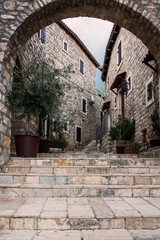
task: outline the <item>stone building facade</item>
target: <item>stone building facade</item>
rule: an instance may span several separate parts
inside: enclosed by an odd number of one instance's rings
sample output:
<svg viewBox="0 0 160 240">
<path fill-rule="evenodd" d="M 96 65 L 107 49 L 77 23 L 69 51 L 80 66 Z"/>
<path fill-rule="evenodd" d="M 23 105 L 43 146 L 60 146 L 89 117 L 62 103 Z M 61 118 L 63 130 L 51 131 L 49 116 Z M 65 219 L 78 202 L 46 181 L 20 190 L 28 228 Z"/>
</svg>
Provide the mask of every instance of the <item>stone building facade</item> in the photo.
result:
<svg viewBox="0 0 160 240">
<path fill-rule="evenodd" d="M 121 28 L 117 25 L 114 25 L 106 50 L 102 75 L 102 80 L 105 81 L 106 91 L 106 100 L 108 100 L 104 109 L 106 119 L 105 123 L 106 131 L 103 137 L 103 148 L 105 151 L 109 151 L 109 142 L 107 139 L 108 132 L 113 123 L 117 121 L 118 116 L 124 114 L 126 118 L 135 119 L 136 124 L 135 127 L 135 140 L 145 145 L 153 138 L 153 133 L 151 125 L 151 116 L 156 108 L 159 115 L 159 74 L 158 74 L 156 61 L 145 45 L 136 37 L 130 32 L 123 28 Z"/>
<path fill-rule="evenodd" d="M 96 130 L 100 124 L 100 109 L 103 100 L 96 94 L 96 68 L 100 66 L 98 63 L 86 47 L 74 32 L 66 25 L 61 21 L 60 21 L 42 29 L 31 38 L 20 50 L 18 54 L 19 61 L 22 63 L 29 59 L 35 58 L 40 59 L 53 60 L 56 67 L 60 69 L 69 65 L 72 66 L 73 73 L 70 74 L 68 78 L 62 78 L 62 81 L 70 84 L 71 88 L 68 92 L 65 93 L 64 102 L 61 108 L 60 115 L 60 120 L 63 120 L 65 125 L 64 134 L 69 142 L 69 149 L 71 150 L 84 148 L 83 147 L 88 143 L 96 138 Z M 12 135 L 24 133 L 26 127 L 24 123 L 20 123 L 16 122 L 12 122 Z M 34 129 L 34 120 L 32 126 L 32 131 L 36 133 L 37 129 Z M 46 136 L 48 129 L 46 124 Z M 54 122 L 53 124 L 53 132 L 54 130 Z"/>
</svg>

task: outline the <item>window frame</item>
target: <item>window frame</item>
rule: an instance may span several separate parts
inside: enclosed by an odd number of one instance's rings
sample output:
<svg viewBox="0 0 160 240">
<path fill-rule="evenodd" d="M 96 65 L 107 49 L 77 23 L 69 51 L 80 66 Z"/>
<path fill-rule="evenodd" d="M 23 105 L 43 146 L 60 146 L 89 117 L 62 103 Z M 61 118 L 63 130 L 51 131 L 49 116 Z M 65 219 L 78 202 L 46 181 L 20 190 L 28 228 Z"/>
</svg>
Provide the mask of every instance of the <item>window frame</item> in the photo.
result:
<svg viewBox="0 0 160 240">
<path fill-rule="evenodd" d="M 64 40 L 63 41 L 63 50 L 68 53 L 68 42 Z M 65 43 L 67 46 L 67 51 L 65 48 Z"/>
<path fill-rule="evenodd" d="M 129 96 L 132 91 L 132 75 L 130 75 L 132 74 L 128 75 L 127 80 L 127 96 Z M 130 83 L 131 88 L 128 90 L 129 83 L 128 85 L 129 81 L 128 83 L 129 78 L 131 81 L 131 85 Z"/>
<path fill-rule="evenodd" d="M 117 46 L 117 70 L 120 68 L 123 62 L 123 43 L 122 39 L 120 39 Z M 121 43 L 121 61 L 119 64 L 119 46 Z"/>
<path fill-rule="evenodd" d="M 148 107 L 154 102 L 154 98 L 153 85 L 153 74 L 146 83 L 145 89 L 146 99 L 146 107 Z M 148 87 L 151 83 L 152 85 L 152 97 L 149 101 L 148 98 Z"/>
<path fill-rule="evenodd" d="M 87 115 L 87 99 L 84 97 L 82 97 L 82 113 L 86 115 Z M 85 107 L 86 109 L 85 108 L 86 111 L 84 113 L 83 108 L 83 101 L 86 101 Z"/>
<path fill-rule="evenodd" d="M 63 127 L 63 132 L 65 133 L 69 133 L 69 121 L 64 122 L 66 123 L 67 128 L 66 131 Z"/>
<path fill-rule="evenodd" d="M 85 72 L 85 66 L 84 62 L 80 57 L 79 62 L 79 72 L 84 78 Z M 81 71 L 81 61 L 83 64 L 83 74 Z"/>
<path fill-rule="evenodd" d="M 75 128 L 75 139 L 76 143 L 82 143 L 82 127 L 80 125 L 76 125 Z M 77 128 L 80 128 L 81 130 L 81 141 L 79 141 L 81 142 L 77 141 Z"/>
</svg>

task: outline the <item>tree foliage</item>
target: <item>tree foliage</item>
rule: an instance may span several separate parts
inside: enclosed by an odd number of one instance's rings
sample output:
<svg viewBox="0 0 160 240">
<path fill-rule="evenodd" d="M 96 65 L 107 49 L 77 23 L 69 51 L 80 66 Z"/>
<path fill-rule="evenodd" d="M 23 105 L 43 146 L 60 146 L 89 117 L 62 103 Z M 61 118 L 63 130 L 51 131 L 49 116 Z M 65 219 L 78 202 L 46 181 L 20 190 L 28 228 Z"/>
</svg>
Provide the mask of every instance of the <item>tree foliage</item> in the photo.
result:
<svg viewBox="0 0 160 240">
<path fill-rule="evenodd" d="M 16 110 L 16 116 L 18 119 L 22 119 L 26 117 L 28 121 L 28 127 L 29 125 L 29 121 L 32 116 L 36 118 L 38 122 L 43 120 L 49 117 L 51 117 L 58 112 L 61 105 L 63 101 L 63 97 L 66 90 L 70 89 L 70 85 L 62 81 L 63 77 L 67 78 L 70 72 L 71 74 L 71 68 L 69 65 L 67 68 L 59 69 L 55 67 L 53 62 L 49 63 L 43 60 L 32 59 L 34 60 L 29 61 L 24 65 L 20 68 L 15 68 L 13 73 L 15 78 L 21 81 L 13 81 L 12 85 L 12 89 L 8 93 L 8 99 L 11 109 Z"/>
</svg>

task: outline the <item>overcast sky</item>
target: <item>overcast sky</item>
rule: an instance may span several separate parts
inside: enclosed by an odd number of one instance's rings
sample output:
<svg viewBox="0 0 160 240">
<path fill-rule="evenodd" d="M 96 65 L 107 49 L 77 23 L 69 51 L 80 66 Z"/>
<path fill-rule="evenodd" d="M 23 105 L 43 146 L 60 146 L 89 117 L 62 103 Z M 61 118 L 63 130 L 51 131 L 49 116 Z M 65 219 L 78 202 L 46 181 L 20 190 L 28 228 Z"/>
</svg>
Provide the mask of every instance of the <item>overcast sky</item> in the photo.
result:
<svg viewBox="0 0 160 240">
<path fill-rule="evenodd" d="M 78 36 L 86 46 L 99 63 L 101 67 L 103 64 L 105 51 L 108 40 L 113 26 L 113 23 L 99 19 L 93 18 L 83 17 L 79 17 L 77 18 L 70 18 L 63 20 Z M 101 73 L 98 69 L 97 74 L 97 87 L 101 86 L 100 85 L 100 81 Z"/>
</svg>

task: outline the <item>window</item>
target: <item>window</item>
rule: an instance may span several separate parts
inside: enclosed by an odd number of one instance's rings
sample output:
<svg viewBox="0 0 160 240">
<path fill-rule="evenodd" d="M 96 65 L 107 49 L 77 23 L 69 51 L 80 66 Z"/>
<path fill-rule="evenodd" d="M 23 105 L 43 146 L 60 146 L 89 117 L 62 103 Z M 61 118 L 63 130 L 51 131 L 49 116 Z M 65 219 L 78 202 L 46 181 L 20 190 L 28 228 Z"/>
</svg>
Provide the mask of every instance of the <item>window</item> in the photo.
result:
<svg viewBox="0 0 160 240">
<path fill-rule="evenodd" d="M 68 51 L 68 44 L 65 42 L 63 42 L 63 48 L 67 53 Z"/>
<path fill-rule="evenodd" d="M 84 63 L 80 58 L 80 73 L 84 75 Z"/>
<path fill-rule="evenodd" d="M 122 41 L 120 41 L 118 47 L 117 51 L 118 57 L 117 55 L 118 59 L 117 57 L 117 63 L 118 67 L 119 67 L 122 61 Z"/>
<path fill-rule="evenodd" d="M 154 101 L 153 86 L 153 76 L 147 81 L 146 86 L 146 105 L 147 107 L 153 103 Z"/>
<path fill-rule="evenodd" d="M 86 99 L 82 97 L 82 112 L 86 114 L 87 114 L 87 100 Z"/>
<path fill-rule="evenodd" d="M 44 28 L 46 27 L 42 28 L 41 33 L 41 41 L 44 45 L 45 41 L 45 35 L 46 29 Z"/>
<path fill-rule="evenodd" d="M 69 132 L 69 121 L 65 121 L 67 122 L 64 122 L 63 131 L 67 133 Z"/>
<path fill-rule="evenodd" d="M 115 97 L 114 100 L 114 108 L 117 108 L 117 97 Z"/>
<path fill-rule="evenodd" d="M 150 101 L 152 98 L 152 82 L 150 82 L 147 86 L 147 101 Z"/>
<path fill-rule="evenodd" d="M 82 128 L 80 126 L 76 126 L 76 142 L 80 143 L 82 139 Z"/>
<path fill-rule="evenodd" d="M 130 75 L 127 80 L 127 92 L 128 90 L 127 94 L 129 95 L 132 90 L 132 80 Z"/>
</svg>

